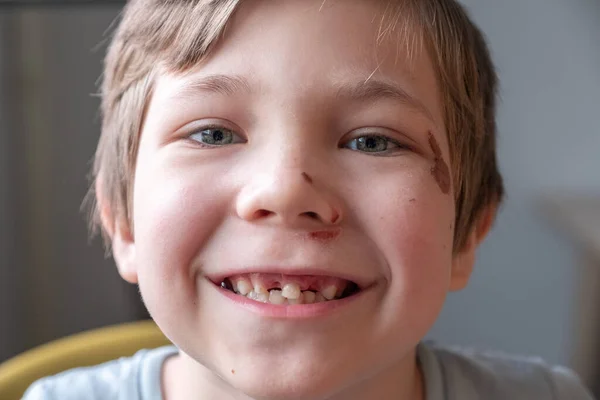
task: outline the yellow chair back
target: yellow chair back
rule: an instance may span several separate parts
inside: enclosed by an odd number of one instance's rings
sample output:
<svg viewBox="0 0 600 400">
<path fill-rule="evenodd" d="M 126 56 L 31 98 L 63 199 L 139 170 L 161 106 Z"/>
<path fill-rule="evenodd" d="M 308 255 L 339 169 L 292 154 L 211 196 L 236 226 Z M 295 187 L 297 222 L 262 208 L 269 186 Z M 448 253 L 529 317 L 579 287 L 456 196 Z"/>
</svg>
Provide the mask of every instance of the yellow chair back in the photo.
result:
<svg viewBox="0 0 600 400">
<path fill-rule="evenodd" d="M 16 400 L 20 399 L 28 386 L 38 379 L 46 376 L 53 375 L 72 368 L 96 365 L 111 360 L 133 355 L 137 351 L 146 348 L 154 348 L 170 344 L 169 340 L 160 331 L 153 321 L 140 321 L 136 322 L 106 327 L 80 333 L 45 344 L 25 352 L 0 364 L 0 400 Z"/>
</svg>

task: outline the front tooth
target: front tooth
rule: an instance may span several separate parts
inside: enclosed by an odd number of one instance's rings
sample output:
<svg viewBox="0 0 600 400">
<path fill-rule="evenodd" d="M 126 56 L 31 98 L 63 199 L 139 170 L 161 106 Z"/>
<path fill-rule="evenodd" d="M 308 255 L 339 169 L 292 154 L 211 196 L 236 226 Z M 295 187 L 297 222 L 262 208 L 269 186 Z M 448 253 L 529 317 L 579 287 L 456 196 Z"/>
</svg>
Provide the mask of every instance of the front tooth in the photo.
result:
<svg viewBox="0 0 600 400">
<path fill-rule="evenodd" d="M 295 283 L 289 283 L 285 284 L 282 290 L 282 296 L 288 299 L 297 299 L 299 298 L 301 293 L 299 285 Z"/>
<path fill-rule="evenodd" d="M 306 291 L 304 292 L 303 293 L 304 303 L 309 304 L 311 304 L 315 302 L 316 296 L 315 292 L 310 291 Z"/>
<path fill-rule="evenodd" d="M 268 292 L 264 286 L 260 283 L 255 283 L 254 286 L 254 290 L 256 293 L 267 294 L 268 294 Z"/>
<path fill-rule="evenodd" d="M 255 284 L 254 286 L 254 290 L 257 294 L 257 300 L 263 302 L 268 302 L 269 298 L 269 292 L 260 284 Z"/>
<path fill-rule="evenodd" d="M 282 291 L 278 290 L 271 290 L 269 294 L 269 302 L 276 305 L 281 305 L 286 303 L 287 299 L 286 298 L 282 296 Z"/>
<path fill-rule="evenodd" d="M 234 290 L 238 293 L 244 296 L 246 296 L 252 290 L 252 286 L 248 280 L 242 278 L 237 281 L 234 285 Z"/>
<path fill-rule="evenodd" d="M 337 287 L 333 285 L 331 285 L 322 290 L 322 295 L 328 300 L 333 300 L 336 295 L 337 291 Z"/>
<path fill-rule="evenodd" d="M 251 291 L 250 291 L 246 297 L 253 300 L 260 302 L 266 303 L 269 299 L 269 295 L 264 293 L 259 293 L 253 290 Z"/>
<path fill-rule="evenodd" d="M 299 297 L 296 299 L 288 299 L 288 303 L 291 305 L 303 304 L 304 300 L 304 296 L 302 292 L 300 292 Z"/>
</svg>

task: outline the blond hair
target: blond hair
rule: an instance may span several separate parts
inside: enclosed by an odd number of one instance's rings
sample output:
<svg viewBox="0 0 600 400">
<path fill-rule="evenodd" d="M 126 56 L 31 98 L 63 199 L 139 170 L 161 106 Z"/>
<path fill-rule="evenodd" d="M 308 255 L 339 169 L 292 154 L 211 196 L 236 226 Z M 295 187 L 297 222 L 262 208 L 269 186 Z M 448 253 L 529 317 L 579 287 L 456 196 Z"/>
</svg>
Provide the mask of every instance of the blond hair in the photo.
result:
<svg viewBox="0 0 600 400">
<path fill-rule="evenodd" d="M 195 66 L 207 56 L 218 40 L 241 0 L 132 0 L 126 5 L 106 56 L 101 94 L 102 130 L 92 173 L 93 182 L 99 179 L 103 200 L 112 211 L 113 218 L 131 224 L 132 207 L 131 202 L 138 146 L 146 109 L 151 97 L 158 65 L 170 72 L 184 72 Z M 497 79 L 487 46 L 481 32 L 471 21 L 463 8 L 454 0 L 389 0 L 381 21 L 380 37 L 402 29 L 399 34 L 407 44 L 407 26 L 418 27 L 420 37 L 431 55 L 441 90 L 445 123 L 450 148 L 456 209 L 454 250 L 462 249 L 470 232 L 486 207 L 499 203 L 503 196 L 503 182 L 497 167 L 495 150 L 496 132 L 495 118 Z M 101 226 L 93 184 L 88 198 L 91 202 L 91 223 L 94 230 Z"/>
</svg>

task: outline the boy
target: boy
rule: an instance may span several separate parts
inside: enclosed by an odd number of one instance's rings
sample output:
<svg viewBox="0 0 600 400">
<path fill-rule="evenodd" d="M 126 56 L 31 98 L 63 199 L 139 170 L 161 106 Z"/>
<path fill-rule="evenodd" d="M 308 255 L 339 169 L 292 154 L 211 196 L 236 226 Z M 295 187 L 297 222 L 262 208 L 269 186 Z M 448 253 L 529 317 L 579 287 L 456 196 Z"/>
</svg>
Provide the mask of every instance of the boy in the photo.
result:
<svg viewBox="0 0 600 400">
<path fill-rule="evenodd" d="M 95 164 L 96 214 L 123 278 L 138 285 L 150 314 L 174 345 L 95 367 L 67 372 L 32 385 L 25 399 L 294 399 L 343 400 L 400 399 L 592 399 L 570 372 L 529 360 L 459 353 L 420 343 L 438 315 L 448 291 L 459 290 L 467 285 L 477 247 L 487 234 L 504 191 L 495 156 L 495 72 L 481 34 L 454 0 L 170 0 L 135 0 L 127 6 L 107 56 L 102 94 L 103 126 Z"/>
</svg>

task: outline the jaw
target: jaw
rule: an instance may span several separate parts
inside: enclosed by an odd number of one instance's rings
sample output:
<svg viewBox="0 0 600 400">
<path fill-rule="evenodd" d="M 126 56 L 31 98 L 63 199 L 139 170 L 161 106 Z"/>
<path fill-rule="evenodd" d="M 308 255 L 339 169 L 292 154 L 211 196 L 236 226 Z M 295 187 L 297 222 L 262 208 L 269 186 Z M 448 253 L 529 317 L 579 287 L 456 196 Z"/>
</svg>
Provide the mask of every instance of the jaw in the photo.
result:
<svg viewBox="0 0 600 400">
<path fill-rule="evenodd" d="M 179 372 L 185 370 L 177 376 L 180 388 L 197 385 L 199 391 L 195 395 L 201 394 L 207 398 L 271 399 L 300 400 L 354 400 L 375 399 L 398 398 L 422 398 L 411 396 L 413 390 L 420 387 L 414 380 L 419 378 L 415 352 L 407 351 L 400 362 L 393 362 L 387 367 L 379 369 L 388 362 L 387 357 L 395 358 L 399 355 L 397 349 L 386 352 L 383 359 L 378 355 L 365 350 L 365 343 L 360 343 L 360 339 L 351 335 L 347 338 L 338 338 L 315 348 L 308 346 L 296 346 L 297 342 L 287 351 L 281 348 L 265 351 L 258 349 L 246 353 L 241 357 L 233 351 L 228 351 L 220 356 L 215 363 L 199 364 L 197 359 L 182 353 Z M 186 384 L 183 379 L 189 380 Z"/>
</svg>

